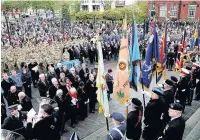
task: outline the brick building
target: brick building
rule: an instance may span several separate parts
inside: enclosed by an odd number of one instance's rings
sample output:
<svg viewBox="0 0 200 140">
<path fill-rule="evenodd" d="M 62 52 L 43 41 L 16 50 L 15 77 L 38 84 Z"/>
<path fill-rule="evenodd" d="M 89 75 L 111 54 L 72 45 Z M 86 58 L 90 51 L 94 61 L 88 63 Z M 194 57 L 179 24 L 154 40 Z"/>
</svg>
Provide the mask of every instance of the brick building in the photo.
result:
<svg viewBox="0 0 200 140">
<path fill-rule="evenodd" d="M 166 19 L 164 18 L 173 19 L 191 19 L 198 20 L 196 19 L 200 18 L 200 0 L 194 1 L 188 1 L 176 0 L 166 1 L 160 0 L 162 1 L 148 1 L 148 16 L 150 17 L 154 15 L 159 19 Z"/>
</svg>

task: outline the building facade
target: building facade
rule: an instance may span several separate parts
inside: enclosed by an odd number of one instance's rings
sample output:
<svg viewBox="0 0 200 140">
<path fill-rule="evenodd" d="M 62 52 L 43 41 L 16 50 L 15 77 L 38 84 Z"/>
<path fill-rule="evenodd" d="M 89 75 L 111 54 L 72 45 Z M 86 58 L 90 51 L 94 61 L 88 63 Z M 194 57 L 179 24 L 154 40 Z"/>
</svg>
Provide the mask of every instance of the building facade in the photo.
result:
<svg viewBox="0 0 200 140">
<path fill-rule="evenodd" d="M 191 19 L 198 20 L 196 19 L 200 18 L 200 1 L 177 1 L 173 0 L 175 1 L 149 1 L 148 4 L 148 13 L 149 17 L 151 17 L 155 15 L 157 19 L 164 19 L 168 18 L 169 19 Z"/>
<path fill-rule="evenodd" d="M 111 9 L 116 8 L 125 7 L 126 3 L 125 1 L 127 0 L 80 0 L 80 8 L 82 11 L 86 11 L 90 12 L 97 11 L 103 12 L 105 9 L 106 4 L 110 5 L 110 7 Z"/>
</svg>

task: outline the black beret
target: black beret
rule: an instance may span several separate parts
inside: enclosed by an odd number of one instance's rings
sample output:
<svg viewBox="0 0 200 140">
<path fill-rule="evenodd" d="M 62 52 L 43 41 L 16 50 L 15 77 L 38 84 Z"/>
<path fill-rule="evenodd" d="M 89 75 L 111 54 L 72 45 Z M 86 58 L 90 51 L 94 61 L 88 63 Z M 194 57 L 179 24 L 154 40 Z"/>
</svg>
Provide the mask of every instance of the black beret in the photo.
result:
<svg viewBox="0 0 200 140">
<path fill-rule="evenodd" d="M 142 104 L 142 102 L 137 98 L 133 98 L 132 101 L 133 104 L 137 106 L 141 106 Z"/>
<path fill-rule="evenodd" d="M 171 76 L 171 80 L 175 82 L 178 82 L 178 80 L 175 76 Z"/>
<path fill-rule="evenodd" d="M 173 86 L 174 83 L 170 80 L 168 78 L 165 82 L 167 85 L 172 86 Z"/>
<path fill-rule="evenodd" d="M 108 73 L 112 72 L 112 69 L 108 69 Z"/>
<path fill-rule="evenodd" d="M 179 103 L 171 103 L 170 105 L 170 109 L 181 111 L 183 110 L 183 106 Z"/>
<path fill-rule="evenodd" d="M 84 82 L 81 81 L 79 84 L 80 87 L 84 86 Z"/>
<path fill-rule="evenodd" d="M 155 87 L 152 89 L 152 93 L 153 92 L 158 95 L 163 96 L 164 94 L 164 92 L 161 88 Z"/>
<path fill-rule="evenodd" d="M 187 71 L 188 70 L 192 70 L 192 67 L 190 66 L 186 66 Z"/>
</svg>

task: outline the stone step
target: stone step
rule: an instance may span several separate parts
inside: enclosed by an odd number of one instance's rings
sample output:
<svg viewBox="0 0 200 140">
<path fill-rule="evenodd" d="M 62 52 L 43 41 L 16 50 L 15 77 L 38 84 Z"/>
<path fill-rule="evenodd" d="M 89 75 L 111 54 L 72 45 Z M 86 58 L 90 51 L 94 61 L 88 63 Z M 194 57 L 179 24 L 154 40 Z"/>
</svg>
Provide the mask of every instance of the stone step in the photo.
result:
<svg viewBox="0 0 200 140">
<path fill-rule="evenodd" d="M 187 136 L 184 140 L 199 140 L 200 138 L 200 121 L 199 121 L 192 130 Z"/>
<path fill-rule="evenodd" d="M 199 134 L 200 130 L 200 108 L 186 121 L 186 125 L 183 137 L 184 140 L 198 140 L 200 137 L 200 132 Z M 191 139 L 191 137 L 197 137 L 193 135 L 198 135 L 196 136 L 199 137 L 195 139 Z M 198 131 L 198 132 L 196 131 L 197 129 Z M 194 133 L 195 131 L 195 134 Z"/>
</svg>

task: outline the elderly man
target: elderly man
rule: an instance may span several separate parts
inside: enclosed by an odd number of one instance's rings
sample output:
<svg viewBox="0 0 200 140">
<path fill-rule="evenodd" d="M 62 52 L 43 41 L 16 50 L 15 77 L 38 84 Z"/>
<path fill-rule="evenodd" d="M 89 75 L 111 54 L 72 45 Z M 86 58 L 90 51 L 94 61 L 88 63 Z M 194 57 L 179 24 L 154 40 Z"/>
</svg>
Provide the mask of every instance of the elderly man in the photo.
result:
<svg viewBox="0 0 200 140">
<path fill-rule="evenodd" d="M 39 76 L 38 89 L 41 97 L 47 97 L 47 93 L 49 88 L 49 84 L 47 80 L 46 79 L 44 74 L 40 74 Z"/>
<path fill-rule="evenodd" d="M 91 73 L 89 76 L 89 79 L 86 83 L 85 88 L 86 92 L 88 95 L 90 102 L 89 100 L 90 113 L 94 113 L 95 109 L 96 97 L 96 89 L 97 91 L 95 80 L 94 82 L 94 77 Z"/>
<path fill-rule="evenodd" d="M 24 92 L 19 92 L 18 96 L 19 98 L 20 105 L 22 106 L 21 111 L 30 111 L 32 108 L 33 107 L 30 99 L 28 96 L 26 96 Z"/>
<path fill-rule="evenodd" d="M 3 79 L 1 83 L 2 90 L 3 88 L 5 98 L 7 98 L 9 90 L 10 90 L 10 87 L 14 85 L 14 83 L 12 79 L 8 77 L 7 73 L 3 73 Z"/>
<path fill-rule="evenodd" d="M 7 98 L 8 105 L 12 105 L 20 103 L 19 102 L 18 97 L 18 93 L 20 92 L 17 91 L 15 86 L 11 86 L 10 88 L 10 92 L 9 90 Z"/>
<path fill-rule="evenodd" d="M 165 128 L 163 132 L 163 135 L 162 136 L 157 139 L 159 140 L 182 140 L 183 135 L 185 127 L 185 122 L 183 118 L 182 119 L 182 114 L 183 106 L 181 104 L 177 103 L 172 103 L 171 105 L 170 103 L 169 114 L 170 118 L 171 116 L 171 120 Z"/>
<path fill-rule="evenodd" d="M 23 84 L 21 79 L 22 78 L 18 76 L 15 70 L 13 70 L 11 71 L 12 75 L 11 78 L 13 81 L 18 91 L 22 91 Z"/>
<path fill-rule="evenodd" d="M 52 84 L 49 89 L 49 96 L 51 99 L 55 98 L 57 90 L 60 89 L 59 83 L 58 82 L 56 78 L 52 78 L 51 80 Z"/>
</svg>

